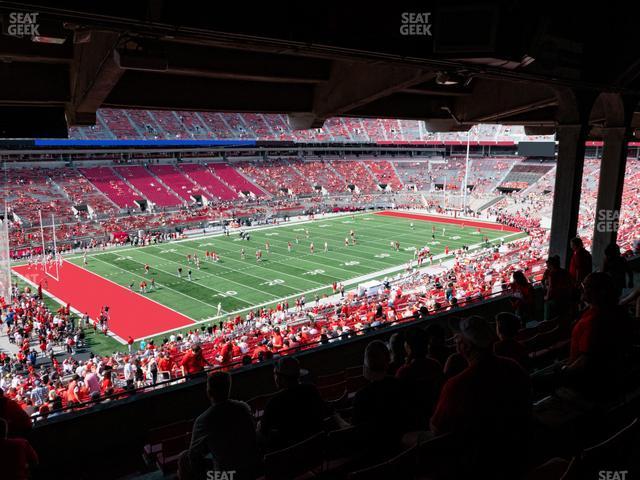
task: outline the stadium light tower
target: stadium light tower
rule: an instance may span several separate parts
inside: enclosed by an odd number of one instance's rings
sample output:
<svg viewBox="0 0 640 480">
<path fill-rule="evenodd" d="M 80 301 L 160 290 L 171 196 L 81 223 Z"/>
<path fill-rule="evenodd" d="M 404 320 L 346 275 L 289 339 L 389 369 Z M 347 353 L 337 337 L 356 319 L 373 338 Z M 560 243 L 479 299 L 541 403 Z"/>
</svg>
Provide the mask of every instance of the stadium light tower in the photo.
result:
<svg viewBox="0 0 640 480">
<path fill-rule="evenodd" d="M 467 155 L 465 160 L 464 173 L 464 178 L 462 188 L 462 212 L 464 213 L 467 208 L 468 192 L 467 185 L 469 181 L 469 152 L 471 140 L 471 128 L 467 132 Z"/>
<path fill-rule="evenodd" d="M 7 202 L 5 200 L 4 205 L 4 216 L 0 225 L 0 298 L 4 297 L 4 301 L 8 304 L 11 303 L 12 292 L 11 277 L 11 264 L 9 238 L 9 222 Z"/>
<path fill-rule="evenodd" d="M 467 189 L 469 169 L 470 141 L 471 127 L 467 133 L 467 143 L 466 154 L 465 171 L 463 183 L 462 188 L 463 188 L 462 209 L 463 214 L 465 213 L 467 206 L 467 193 L 468 187 Z"/>
</svg>

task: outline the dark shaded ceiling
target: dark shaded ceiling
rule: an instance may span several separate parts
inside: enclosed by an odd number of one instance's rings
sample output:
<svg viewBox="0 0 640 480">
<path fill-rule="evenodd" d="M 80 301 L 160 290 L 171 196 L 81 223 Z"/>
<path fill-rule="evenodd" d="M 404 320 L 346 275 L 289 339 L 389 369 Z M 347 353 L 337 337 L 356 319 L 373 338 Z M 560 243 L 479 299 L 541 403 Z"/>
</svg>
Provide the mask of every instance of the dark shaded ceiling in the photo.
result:
<svg viewBox="0 0 640 480">
<path fill-rule="evenodd" d="M 550 133 L 557 121 L 559 88 L 583 92 L 617 92 L 633 99 L 640 94 L 640 59 L 634 36 L 640 6 L 607 4 L 595 10 L 588 4 L 548 4 L 541 2 L 399 2 L 360 4 L 275 3 L 133 0 L 126 2 L 108 1 L 1 3 L 2 29 L 0 41 L 0 136 L 64 136 L 68 125 L 93 125 L 98 107 L 284 113 L 296 129 L 316 127 L 332 116 L 387 117 L 425 120 L 431 130 L 465 130 L 475 123 L 525 124 L 532 133 Z M 31 36 L 15 37 L 16 12 L 37 12 L 38 40 L 63 44 L 37 43 Z M 601 125 L 603 117 L 597 106 L 591 115 L 595 133 Z M 412 17 L 415 21 L 403 28 L 403 20 Z"/>
</svg>

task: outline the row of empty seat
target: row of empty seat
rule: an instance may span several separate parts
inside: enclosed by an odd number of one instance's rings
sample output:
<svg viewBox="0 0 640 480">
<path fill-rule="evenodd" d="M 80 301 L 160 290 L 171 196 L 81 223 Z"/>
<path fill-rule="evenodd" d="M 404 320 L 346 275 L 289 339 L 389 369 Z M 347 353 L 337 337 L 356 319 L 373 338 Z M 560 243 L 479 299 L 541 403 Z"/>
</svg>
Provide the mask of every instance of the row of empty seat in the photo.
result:
<svg viewBox="0 0 640 480">
<path fill-rule="evenodd" d="M 97 113 L 96 125 L 88 127 L 75 127 L 70 130 L 71 138 L 80 139 L 247 139 L 274 141 L 326 142 L 409 142 L 437 140 L 466 141 L 467 132 L 432 133 L 427 131 L 423 122 L 412 120 L 382 119 L 368 119 L 341 117 L 328 119 L 322 128 L 294 131 L 285 115 L 277 114 L 165 111 L 101 109 Z M 471 135 L 474 140 L 493 141 L 515 141 L 535 138 L 525 136 L 523 127 L 506 127 L 499 125 L 483 125 L 473 127 Z"/>
</svg>

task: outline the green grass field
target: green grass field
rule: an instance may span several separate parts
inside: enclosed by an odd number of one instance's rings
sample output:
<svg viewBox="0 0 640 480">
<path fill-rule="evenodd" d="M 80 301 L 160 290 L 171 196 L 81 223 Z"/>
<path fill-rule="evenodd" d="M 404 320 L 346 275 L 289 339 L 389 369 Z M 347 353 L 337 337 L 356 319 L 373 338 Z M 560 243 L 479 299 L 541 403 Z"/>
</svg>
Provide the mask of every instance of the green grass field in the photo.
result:
<svg viewBox="0 0 640 480">
<path fill-rule="evenodd" d="M 251 231 L 250 242 L 241 240 L 236 232 L 229 237 L 217 236 L 150 246 L 95 253 L 88 256 L 88 269 L 114 282 L 127 287 L 133 282 L 136 291 L 141 280 L 154 277 L 158 289 L 145 295 L 196 320 L 213 319 L 217 313 L 217 304 L 221 304 L 223 315 L 247 311 L 257 306 L 272 304 L 285 298 L 292 299 L 304 294 L 309 302 L 316 296 L 329 292 L 333 281 L 349 284 L 349 280 L 375 274 L 395 267 L 395 271 L 385 273 L 391 276 L 404 269 L 408 260 L 413 259 L 413 249 L 429 245 L 434 256 L 443 253 L 446 245 L 452 251 L 464 245 L 478 245 L 486 234 L 492 242 L 500 238 L 511 241 L 526 234 L 483 229 L 479 235 L 475 228 L 370 214 L 360 214 L 355 216 L 337 217 L 300 224 L 291 224 Z M 197 253 L 201 260 L 200 270 L 187 263 L 186 255 Z M 344 240 L 352 229 L 356 232 L 357 245 L 345 247 Z M 215 250 L 220 256 L 220 262 L 204 261 L 206 250 Z M 259 247 L 263 252 L 262 262 L 256 262 L 255 252 Z M 400 242 L 400 251 L 393 250 L 390 245 L 391 240 Z M 83 265 L 83 258 L 78 256 L 69 260 L 78 265 Z M 177 267 L 183 267 L 183 279 L 177 276 Z M 190 267 L 193 273 L 191 282 L 185 278 Z M 150 265 L 150 275 L 144 273 L 144 264 Z M 292 253 L 287 252 L 288 240 L 293 244 Z M 315 254 L 310 253 L 310 242 L 315 243 Z M 270 254 L 266 253 L 264 244 L 270 242 Z M 330 248 L 326 254 L 323 250 L 325 240 Z M 246 259 L 241 259 L 241 248 L 246 251 Z M 435 225 L 435 242 L 431 237 Z"/>
</svg>

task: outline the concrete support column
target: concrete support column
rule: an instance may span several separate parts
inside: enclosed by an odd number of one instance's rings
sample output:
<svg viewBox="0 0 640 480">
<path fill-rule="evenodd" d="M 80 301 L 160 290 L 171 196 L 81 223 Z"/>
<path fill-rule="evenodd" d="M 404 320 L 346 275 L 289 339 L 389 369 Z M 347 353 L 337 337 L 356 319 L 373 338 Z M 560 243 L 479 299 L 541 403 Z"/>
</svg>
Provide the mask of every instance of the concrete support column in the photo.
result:
<svg viewBox="0 0 640 480">
<path fill-rule="evenodd" d="M 559 143 L 558 150 L 553 209 L 551 224 L 550 245 L 549 249 L 550 255 L 560 255 L 561 263 L 564 266 L 570 257 L 569 246 L 570 239 L 576 236 L 584 161 L 585 143 L 589 128 L 586 124 L 558 125 L 556 137 Z"/>
<path fill-rule="evenodd" d="M 603 136 L 604 144 L 600 169 L 600 175 L 592 245 L 591 251 L 593 258 L 594 269 L 601 269 L 604 256 L 604 250 L 607 245 L 616 241 L 626 166 L 628 147 L 628 142 L 630 131 L 625 127 L 609 127 L 603 129 Z"/>
</svg>

